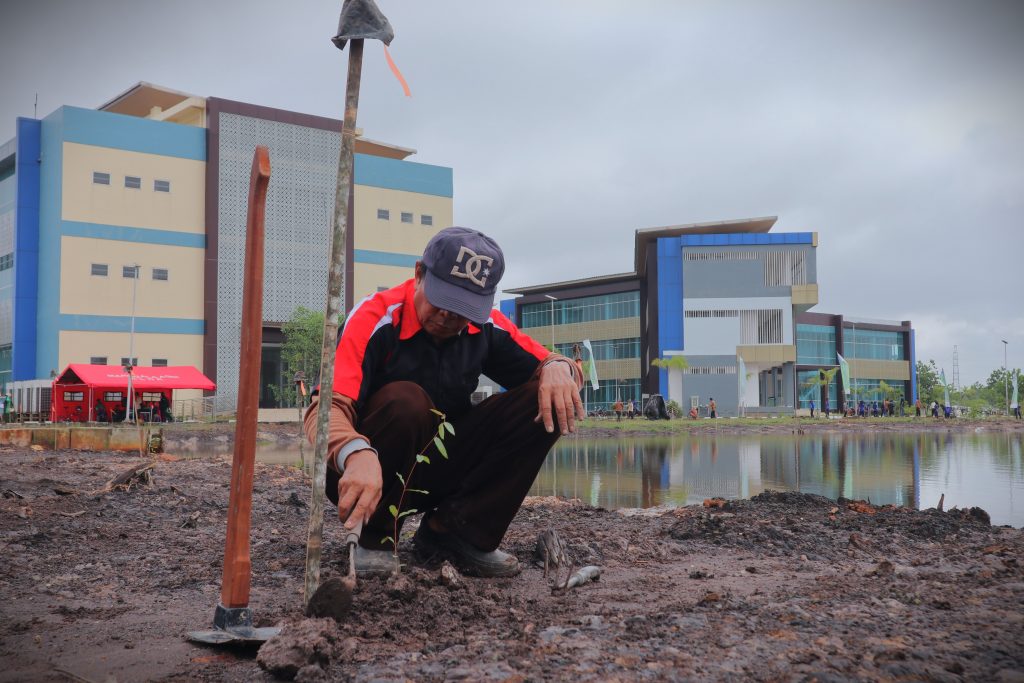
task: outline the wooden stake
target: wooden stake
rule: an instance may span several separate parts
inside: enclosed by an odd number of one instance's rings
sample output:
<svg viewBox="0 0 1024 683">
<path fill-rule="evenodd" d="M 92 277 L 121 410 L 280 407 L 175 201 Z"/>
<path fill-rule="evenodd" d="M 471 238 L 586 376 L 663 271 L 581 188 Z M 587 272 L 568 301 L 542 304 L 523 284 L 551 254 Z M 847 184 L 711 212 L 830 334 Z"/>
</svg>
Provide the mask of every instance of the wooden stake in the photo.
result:
<svg viewBox="0 0 1024 683">
<path fill-rule="evenodd" d="M 323 507 L 332 391 L 338 331 L 338 319 L 344 311 L 343 291 L 346 241 L 350 191 L 352 187 L 354 146 L 363 50 L 363 39 L 354 39 L 349 42 L 349 55 L 344 118 L 337 179 L 332 243 L 323 339 L 320 379 L 320 398 L 317 416 L 317 432 L 314 452 L 312 489 L 307 544 L 306 568 L 304 592 L 304 607 L 308 604 L 319 585 L 322 545 Z"/>
<path fill-rule="evenodd" d="M 248 607 L 251 580 L 250 529 L 258 408 L 262 334 L 262 308 L 263 296 L 265 204 L 270 175 L 269 151 L 265 146 L 258 146 L 255 150 L 251 172 L 247 226 L 237 414 L 223 571 L 221 606 L 228 608 Z"/>
</svg>

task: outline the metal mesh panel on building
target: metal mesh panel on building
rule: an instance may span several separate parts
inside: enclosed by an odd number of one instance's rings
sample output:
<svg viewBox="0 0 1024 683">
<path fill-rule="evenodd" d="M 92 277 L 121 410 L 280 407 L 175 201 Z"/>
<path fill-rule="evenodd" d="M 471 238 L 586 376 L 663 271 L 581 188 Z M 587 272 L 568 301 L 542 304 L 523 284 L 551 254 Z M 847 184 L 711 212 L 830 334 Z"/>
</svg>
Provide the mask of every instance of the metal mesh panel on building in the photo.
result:
<svg viewBox="0 0 1024 683">
<path fill-rule="evenodd" d="M 244 265 L 245 231 L 250 173 L 255 146 L 268 146 L 272 171 L 266 206 L 266 237 L 263 316 L 264 321 L 286 322 L 299 305 L 317 311 L 325 308 L 330 240 L 341 133 L 233 114 L 220 114 L 219 171 L 217 326 L 217 359 L 218 411 L 234 410 L 237 391 Z"/>
</svg>

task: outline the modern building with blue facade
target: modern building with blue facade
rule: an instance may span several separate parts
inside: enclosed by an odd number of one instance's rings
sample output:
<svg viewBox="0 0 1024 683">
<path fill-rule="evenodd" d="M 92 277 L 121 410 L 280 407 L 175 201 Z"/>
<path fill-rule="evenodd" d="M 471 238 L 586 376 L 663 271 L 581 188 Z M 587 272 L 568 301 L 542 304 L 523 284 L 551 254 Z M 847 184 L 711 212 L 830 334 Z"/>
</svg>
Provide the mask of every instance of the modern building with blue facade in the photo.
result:
<svg viewBox="0 0 1024 683">
<path fill-rule="evenodd" d="M 827 394 L 832 409 L 841 409 L 847 396 L 880 401 L 886 392 L 914 401 L 913 332 L 909 322 L 867 321 L 809 312 L 818 302 L 816 251 L 819 237 L 813 232 L 771 233 L 776 217 L 637 230 L 635 236 L 635 269 L 633 273 L 506 290 L 521 297 L 503 303 L 521 326 L 539 340 L 549 340 L 564 353 L 584 338 L 591 341 L 602 390 L 586 393 L 592 407 L 606 408 L 616 400 L 639 400 L 656 393 L 705 415 L 713 397 L 719 415 L 758 414 L 789 414 L 809 408 L 812 399 L 819 408 Z M 851 387 L 839 386 L 838 354 L 850 361 Z M 673 363 L 672 357 L 685 358 L 685 367 Z M 619 298 L 629 299 L 629 306 L 618 305 Z"/>
</svg>

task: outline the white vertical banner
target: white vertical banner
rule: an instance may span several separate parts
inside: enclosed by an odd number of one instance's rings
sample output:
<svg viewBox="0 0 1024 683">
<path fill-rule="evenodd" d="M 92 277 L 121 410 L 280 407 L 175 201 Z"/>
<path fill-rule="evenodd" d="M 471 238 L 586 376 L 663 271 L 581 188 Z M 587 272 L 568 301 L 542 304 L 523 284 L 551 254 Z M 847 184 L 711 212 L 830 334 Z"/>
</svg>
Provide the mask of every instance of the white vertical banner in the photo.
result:
<svg viewBox="0 0 1024 683">
<path fill-rule="evenodd" d="M 596 363 L 592 349 L 591 343 L 589 339 L 583 339 L 582 344 L 587 351 L 589 356 L 589 377 L 593 388 L 596 392 L 600 387 L 598 377 L 596 370 Z"/>
</svg>

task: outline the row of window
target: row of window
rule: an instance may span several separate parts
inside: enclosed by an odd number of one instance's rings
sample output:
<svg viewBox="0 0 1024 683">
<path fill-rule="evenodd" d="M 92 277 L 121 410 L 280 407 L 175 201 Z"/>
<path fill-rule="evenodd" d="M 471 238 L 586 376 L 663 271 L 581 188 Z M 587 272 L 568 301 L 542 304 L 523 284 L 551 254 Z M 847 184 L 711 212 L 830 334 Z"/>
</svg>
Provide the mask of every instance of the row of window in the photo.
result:
<svg viewBox="0 0 1024 683">
<path fill-rule="evenodd" d="M 411 212 L 400 212 L 400 219 L 402 223 L 410 224 L 414 223 L 414 214 Z M 380 220 L 390 220 L 390 215 L 391 213 L 389 209 L 378 208 L 377 213 L 377 218 Z M 422 214 L 420 216 L 420 224 L 426 226 L 433 226 L 433 219 L 432 215 Z"/>
<path fill-rule="evenodd" d="M 591 342 L 591 346 L 595 360 L 635 359 L 640 357 L 640 338 L 626 338 L 603 340 L 595 340 Z M 556 344 L 555 351 L 572 359 L 574 351 L 572 342 Z M 584 359 L 587 360 L 586 352 L 582 351 Z"/>
<path fill-rule="evenodd" d="M 639 317 L 639 291 L 631 291 L 611 294 L 528 304 L 522 307 L 522 327 L 527 328 L 578 323 L 635 317 Z"/>
<path fill-rule="evenodd" d="M 0 256 L 0 271 L 8 270 L 12 268 L 14 264 L 14 253 L 12 252 L 7 254 Z"/>
<path fill-rule="evenodd" d="M 799 285 L 807 283 L 807 270 L 804 251 L 800 250 L 765 251 L 741 251 L 700 252 L 684 252 L 684 260 L 698 262 L 721 261 L 761 261 L 763 267 L 764 285 L 768 287 Z"/>
<path fill-rule="evenodd" d="M 903 341 L 903 333 L 895 331 L 866 330 L 847 328 L 844 332 L 844 356 L 848 358 L 879 360 L 905 360 Z"/>
<path fill-rule="evenodd" d="M 682 373 L 686 375 L 735 375 L 737 371 L 735 364 L 725 366 L 713 366 L 691 367 L 686 368 Z"/>
<path fill-rule="evenodd" d="M 738 317 L 740 311 L 736 310 L 686 310 L 684 313 L 684 317 L 689 318 L 733 318 Z"/>
<path fill-rule="evenodd" d="M 134 279 L 141 274 L 141 266 L 133 265 L 122 266 L 122 277 L 128 279 Z M 109 272 L 108 264 L 91 263 L 91 275 L 101 277 L 107 277 Z M 166 281 L 169 280 L 169 270 L 166 268 L 152 268 L 152 280 Z"/>
<path fill-rule="evenodd" d="M 799 364 L 816 365 L 833 365 L 837 362 L 836 331 L 834 327 L 821 325 L 803 324 L 796 324 L 797 361 Z"/>
<path fill-rule="evenodd" d="M 90 357 L 89 365 L 108 365 L 108 357 Z M 152 358 L 151 367 L 168 367 L 168 359 L 164 358 Z M 127 357 L 120 357 L 120 365 L 124 366 L 128 365 L 130 360 L 133 367 L 138 365 L 138 357 L 134 357 L 130 359 Z"/>
<path fill-rule="evenodd" d="M 103 172 L 93 171 L 93 183 L 100 185 L 111 185 L 111 173 Z M 141 189 L 142 185 L 142 178 L 137 176 L 130 176 L 126 175 L 124 178 L 124 187 L 130 189 Z M 153 190 L 157 192 L 170 192 L 171 185 L 169 180 L 153 179 Z"/>
</svg>

